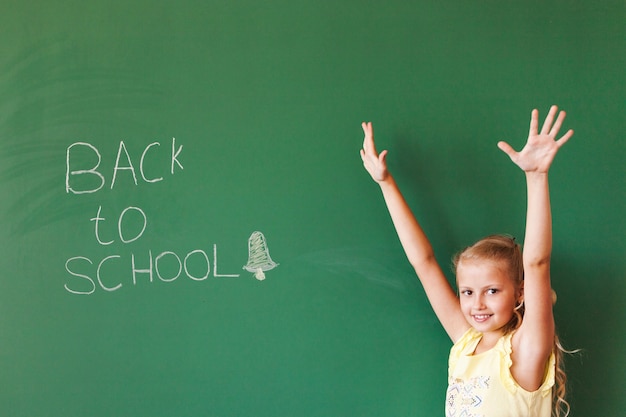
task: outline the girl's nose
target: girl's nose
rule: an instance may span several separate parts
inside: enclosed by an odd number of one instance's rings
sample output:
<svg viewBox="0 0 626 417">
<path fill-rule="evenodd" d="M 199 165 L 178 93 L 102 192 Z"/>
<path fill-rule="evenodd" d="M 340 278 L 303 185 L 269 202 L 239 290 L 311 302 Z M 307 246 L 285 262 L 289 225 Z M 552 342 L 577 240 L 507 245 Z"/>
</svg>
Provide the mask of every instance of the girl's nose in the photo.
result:
<svg viewBox="0 0 626 417">
<path fill-rule="evenodd" d="M 478 310 L 482 309 L 486 306 L 484 306 L 483 297 L 480 295 L 476 295 L 474 299 L 474 308 Z"/>
</svg>

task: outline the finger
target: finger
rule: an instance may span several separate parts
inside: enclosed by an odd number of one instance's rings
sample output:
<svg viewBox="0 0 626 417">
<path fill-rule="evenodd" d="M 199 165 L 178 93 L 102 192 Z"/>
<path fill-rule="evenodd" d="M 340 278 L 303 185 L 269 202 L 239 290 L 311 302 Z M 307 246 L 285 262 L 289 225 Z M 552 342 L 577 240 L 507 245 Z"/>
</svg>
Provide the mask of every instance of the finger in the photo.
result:
<svg viewBox="0 0 626 417">
<path fill-rule="evenodd" d="M 363 157 L 365 152 L 368 150 L 369 140 L 369 131 L 368 126 L 366 122 L 362 122 L 362 127 L 364 135 L 364 136 L 361 153 L 362 157 Z"/>
<path fill-rule="evenodd" d="M 558 133 L 566 116 L 566 112 L 564 111 L 560 111 L 556 121 L 555 122 L 551 129 L 549 133 L 551 137 L 552 136 L 555 137 Z"/>
<path fill-rule="evenodd" d="M 546 118 L 543 125 L 541 132 L 542 135 L 547 135 L 549 132 L 553 122 L 554 118 L 555 115 L 558 109 L 557 105 L 553 105 L 550 109 Z"/>
<path fill-rule="evenodd" d="M 380 154 L 378 158 L 379 160 L 383 166 L 386 166 L 386 159 L 388 152 L 387 150 L 383 150 Z"/>
<path fill-rule="evenodd" d="M 371 132 L 371 122 L 362 122 L 362 127 L 365 134 L 367 134 L 370 130 Z"/>
<path fill-rule="evenodd" d="M 517 152 L 507 143 L 503 141 L 499 141 L 497 145 L 499 149 L 506 153 L 512 159 Z"/>
<path fill-rule="evenodd" d="M 560 138 L 560 139 L 556 141 L 556 144 L 560 147 L 562 146 L 573 136 L 574 132 L 571 128 L 570 130 Z"/>
<path fill-rule="evenodd" d="M 531 113 L 531 119 L 529 132 L 529 136 L 533 136 L 537 135 L 538 131 L 538 111 L 537 109 L 533 109 Z"/>
<path fill-rule="evenodd" d="M 365 134 L 368 134 L 373 135 L 373 127 L 372 122 L 362 122 L 362 127 L 364 131 Z"/>
<path fill-rule="evenodd" d="M 364 122 L 361 123 L 363 124 L 361 124 L 364 135 L 364 139 L 366 139 L 370 133 L 370 129 L 368 123 Z"/>
<path fill-rule="evenodd" d="M 362 126 L 364 133 L 364 137 L 363 148 L 366 153 L 371 153 L 377 155 L 374 139 L 373 126 L 371 122 L 362 122 Z"/>
</svg>

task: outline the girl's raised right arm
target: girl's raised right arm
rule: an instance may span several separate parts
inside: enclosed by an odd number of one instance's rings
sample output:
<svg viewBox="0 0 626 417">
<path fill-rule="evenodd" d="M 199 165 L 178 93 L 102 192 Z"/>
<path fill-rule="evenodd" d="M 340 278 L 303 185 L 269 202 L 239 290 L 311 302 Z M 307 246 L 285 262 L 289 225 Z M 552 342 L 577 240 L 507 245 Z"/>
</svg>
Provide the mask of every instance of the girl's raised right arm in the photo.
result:
<svg viewBox="0 0 626 417">
<path fill-rule="evenodd" d="M 403 248 L 410 263 L 413 267 L 423 286 L 430 303 L 439 320 L 453 342 L 457 341 L 469 327 L 460 309 L 459 301 L 437 262 L 431 245 L 423 230 L 405 200 L 394 179 L 387 169 L 386 160 L 387 151 L 382 151 L 379 155 L 376 150 L 372 123 L 363 122 L 364 140 L 361 155 L 365 168 L 371 176 L 379 185 L 392 220 Z"/>
</svg>

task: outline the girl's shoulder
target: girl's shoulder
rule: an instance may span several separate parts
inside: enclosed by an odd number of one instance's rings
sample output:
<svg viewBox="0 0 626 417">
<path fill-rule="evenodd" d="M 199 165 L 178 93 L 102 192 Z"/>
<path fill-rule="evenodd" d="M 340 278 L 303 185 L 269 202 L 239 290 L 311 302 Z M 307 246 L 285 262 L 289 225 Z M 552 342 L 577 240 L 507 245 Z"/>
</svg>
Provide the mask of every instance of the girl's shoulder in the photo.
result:
<svg viewBox="0 0 626 417">
<path fill-rule="evenodd" d="M 465 332 L 453 345 L 450 351 L 450 360 L 456 359 L 462 355 L 471 355 L 475 350 L 482 337 L 482 333 L 479 332 L 472 327 L 469 327 Z"/>
</svg>

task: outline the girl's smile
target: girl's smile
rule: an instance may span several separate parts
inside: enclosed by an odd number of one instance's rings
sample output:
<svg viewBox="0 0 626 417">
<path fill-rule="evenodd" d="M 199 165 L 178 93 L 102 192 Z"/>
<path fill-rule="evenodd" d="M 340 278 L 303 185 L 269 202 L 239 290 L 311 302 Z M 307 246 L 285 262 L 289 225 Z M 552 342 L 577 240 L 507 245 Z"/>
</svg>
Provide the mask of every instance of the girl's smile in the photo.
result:
<svg viewBox="0 0 626 417">
<path fill-rule="evenodd" d="M 489 319 L 492 315 L 474 315 L 472 316 L 474 320 L 475 321 L 480 323 L 484 322 Z"/>
</svg>

